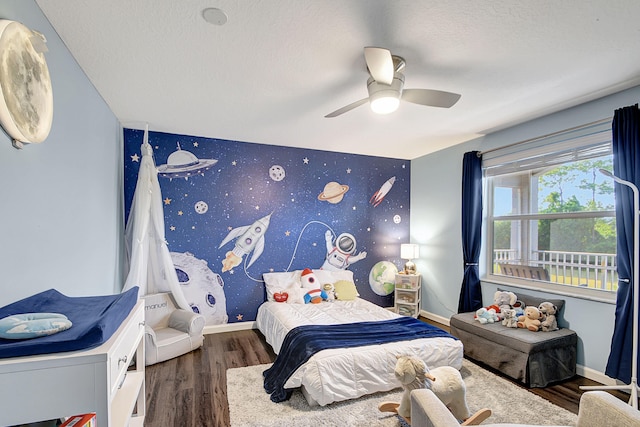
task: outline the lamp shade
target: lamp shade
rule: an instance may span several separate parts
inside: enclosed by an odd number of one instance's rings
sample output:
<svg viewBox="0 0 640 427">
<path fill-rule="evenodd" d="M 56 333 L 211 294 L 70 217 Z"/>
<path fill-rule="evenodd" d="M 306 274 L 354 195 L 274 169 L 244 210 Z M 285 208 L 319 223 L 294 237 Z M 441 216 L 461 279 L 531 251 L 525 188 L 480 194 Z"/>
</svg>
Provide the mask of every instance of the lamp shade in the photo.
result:
<svg viewBox="0 0 640 427">
<path fill-rule="evenodd" d="M 404 259 L 411 260 L 419 258 L 419 245 L 417 244 L 401 244 L 401 258 Z"/>
</svg>

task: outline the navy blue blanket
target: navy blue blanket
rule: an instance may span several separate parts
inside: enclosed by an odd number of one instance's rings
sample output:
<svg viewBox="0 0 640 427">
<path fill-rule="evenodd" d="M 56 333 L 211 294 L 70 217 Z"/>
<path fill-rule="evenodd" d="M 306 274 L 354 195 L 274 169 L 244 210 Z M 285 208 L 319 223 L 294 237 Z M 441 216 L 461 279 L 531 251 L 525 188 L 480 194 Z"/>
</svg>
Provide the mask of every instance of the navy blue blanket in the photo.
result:
<svg viewBox="0 0 640 427">
<path fill-rule="evenodd" d="M 289 331 L 284 340 L 279 354 L 271 367 L 263 372 L 264 380 L 264 387 L 273 402 L 280 402 L 290 399 L 293 389 L 285 389 L 284 385 L 291 375 L 314 354 L 321 350 L 339 348 L 355 347 L 425 338 L 441 337 L 456 338 L 443 330 L 411 317 L 404 317 L 386 321 L 375 321 L 333 325 L 308 325 L 297 327 Z"/>
<path fill-rule="evenodd" d="M 138 286 L 123 293 L 114 295 L 83 297 L 68 297 L 53 289 L 34 295 L 0 308 L 0 319 L 14 314 L 41 312 L 60 313 L 65 315 L 72 323 L 71 328 L 51 335 L 31 339 L 15 340 L 0 339 L 0 358 L 4 358 L 80 350 L 95 347 L 107 341 L 123 322 L 137 302 L 138 296 Z"/>
</svg>

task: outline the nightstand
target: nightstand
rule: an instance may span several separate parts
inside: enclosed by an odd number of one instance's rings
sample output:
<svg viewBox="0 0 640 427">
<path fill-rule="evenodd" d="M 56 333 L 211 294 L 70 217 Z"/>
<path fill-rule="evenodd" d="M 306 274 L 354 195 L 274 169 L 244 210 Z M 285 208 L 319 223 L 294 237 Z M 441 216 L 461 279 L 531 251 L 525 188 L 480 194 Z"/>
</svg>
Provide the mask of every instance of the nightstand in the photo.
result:
<svg viewBox="0 0 640 427">
<path fill-rule="evenodd" d="M 396 274 L 395 278 L 394 307 L 396 313 L 407 316 L 418 318 L 420 309 L 421 289 L 421 276 L 417 274 Z"/>
</svg>

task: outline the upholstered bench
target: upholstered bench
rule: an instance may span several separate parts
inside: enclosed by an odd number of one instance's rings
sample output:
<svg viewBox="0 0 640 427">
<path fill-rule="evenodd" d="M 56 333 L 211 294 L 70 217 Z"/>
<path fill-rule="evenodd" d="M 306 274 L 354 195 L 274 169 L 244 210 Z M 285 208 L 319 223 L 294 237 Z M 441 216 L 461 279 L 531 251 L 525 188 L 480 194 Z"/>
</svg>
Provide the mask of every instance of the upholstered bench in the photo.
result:
<svg viewBox="0 0 640 427">
<path fill-rule="evenodd" d="M 576 372 L 577 333 L 565 327 L 551 332 L 533 332 L 526 329 L 506 327 L 500 323 L 482 324 L 474 318 L 474 312 L 457 314 L 451 317 L 450 322 L 451 334 L 459 338 L 463 343 L 465 356 L 485 364 L 531 387 L 544 387 L 551 383 L 565 380 L 574 376 Z M 557 319 L 560 319 L 565 300 L 547 299 L 547 300 L 517 293 L 518 299 L 528 305 L 538 306 L 542 301 L 550 301 L 558 307 Z"/>
</svg>

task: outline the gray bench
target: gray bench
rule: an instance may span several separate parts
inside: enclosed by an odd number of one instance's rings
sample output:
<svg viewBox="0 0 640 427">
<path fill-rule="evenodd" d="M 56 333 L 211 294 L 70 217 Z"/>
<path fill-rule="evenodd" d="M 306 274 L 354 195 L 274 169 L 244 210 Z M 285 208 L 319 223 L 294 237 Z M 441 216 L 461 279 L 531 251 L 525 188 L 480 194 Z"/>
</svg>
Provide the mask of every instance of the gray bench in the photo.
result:
<svg viewBox="0 0 640 427">
<path fill-rule="evenodd" d="M 574 376 L 576 372 L 577 333 L 565 327 L 551 332 L 533 332 L 526 329 L 505 327 L 501 323 L 483 324 L 474 319 L 474 312 L 457 314 L 451 317 L 450 322 L 451 334 L 459 338 L 463 343 L 465 356 L 485 364 L 530 387 L 545 387 L 549 384 L 565 380 Z M 543 299 L 517 293 L 518 299 L 529 305 L 537 306 L 544 301 L 553 302 L 558 308 L 558 319 L 565 300 Z"/>
</svg>

